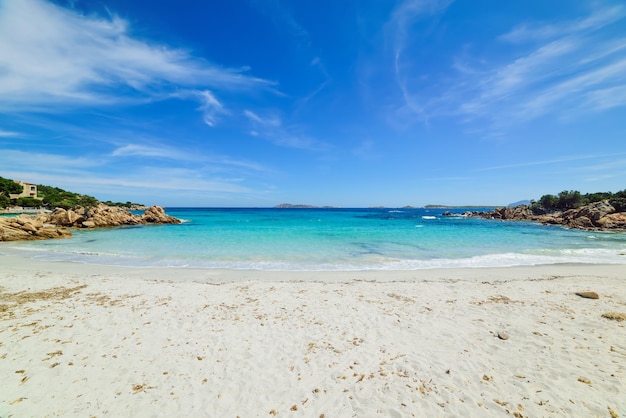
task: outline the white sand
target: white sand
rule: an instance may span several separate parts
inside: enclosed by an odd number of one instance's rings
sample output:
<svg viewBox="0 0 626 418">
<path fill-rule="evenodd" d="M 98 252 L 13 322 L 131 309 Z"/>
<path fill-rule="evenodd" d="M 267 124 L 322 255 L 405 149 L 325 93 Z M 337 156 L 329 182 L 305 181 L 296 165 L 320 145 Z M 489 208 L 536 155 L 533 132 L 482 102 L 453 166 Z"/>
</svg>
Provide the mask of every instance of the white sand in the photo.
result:
<svg viewBox="0 0 626 418">
<path fill-rule="evenodd" d="M 521 268 L 319 273 L 153 269 L 131 269 L 36 261 L 0 255 L 0 417 L 77 416 L 262 417 L 374 417 L 561 416 L 594 417 L 626 416 L 626 323 L 601 317 L 609 311 L 626 313 L 626 266 L 566 265 Z M 583 299 L 573 293 L 589 290 L 599 293 L 600 299 Z M 497 337 L 498 331 L 510 336 L 506 341 Z"/>
</svg>

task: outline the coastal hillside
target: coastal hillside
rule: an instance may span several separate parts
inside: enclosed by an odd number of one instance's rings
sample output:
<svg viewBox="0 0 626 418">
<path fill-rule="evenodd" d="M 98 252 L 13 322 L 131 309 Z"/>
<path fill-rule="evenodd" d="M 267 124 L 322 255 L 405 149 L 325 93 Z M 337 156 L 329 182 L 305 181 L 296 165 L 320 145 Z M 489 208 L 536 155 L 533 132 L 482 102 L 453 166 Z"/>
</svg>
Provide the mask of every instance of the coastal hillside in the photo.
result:
<svg viewBox="0 0 626 418">
<path fill-rule="evenodd" d="M 176 224 L 182 222 L 178 219 L 167 215 L 161 206 L 153 206 L 148 208 L 138 204 L 129 202 L 124 203 L 102 202 L 91 196 L 70 192 L 57 187 L 33 184 L 0 177 L 0 209 L 12 214 L 23 213 L 15 217 L 0 217 L 0 241 L 40 240 L 55 238 L 69 238 L 73 234 L 66 228 L 102 228 L 109 227 L 148 224 Z M 30 216 L 24 214 L 24 208 L 36 208 L 36 215 Z M 146 211 L 141 215 L 131 213 L 130 209 L 141 209 Z"/>
<path fill-rule="evenodd" d="M 39 184 L 35 185 L 27 182 L 0 177 L 0 210 L 11 207 L 34 208 L 42 208 L 52 209 L 56 208 L 71 209 L 81 207 L 85 208 L 97 206 L 98 204 L 103 203 L 109 206 L 118 206 L 128 208 L 146 208 L 141 204 L 129 202 L 115 202 L 107 201 L 103 202 L 92 196 L 71 192 L 57 187 Z"/>
</svg>

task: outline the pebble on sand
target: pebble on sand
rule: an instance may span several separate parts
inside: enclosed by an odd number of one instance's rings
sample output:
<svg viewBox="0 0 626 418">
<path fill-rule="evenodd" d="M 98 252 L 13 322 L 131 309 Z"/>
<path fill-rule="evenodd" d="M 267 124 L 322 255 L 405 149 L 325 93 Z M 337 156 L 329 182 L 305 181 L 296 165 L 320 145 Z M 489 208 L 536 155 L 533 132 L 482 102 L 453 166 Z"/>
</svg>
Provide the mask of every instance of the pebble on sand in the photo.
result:
<svg viewBox="0 0 626 418">
<path fill-rule="evenodd" d="M 591 291 L 584 291 L 582 292 L 576 292 L 575 294 L 583 298 L 594 299 L 599 299 L 599 295 L 595 292 Z"/>
</svg>

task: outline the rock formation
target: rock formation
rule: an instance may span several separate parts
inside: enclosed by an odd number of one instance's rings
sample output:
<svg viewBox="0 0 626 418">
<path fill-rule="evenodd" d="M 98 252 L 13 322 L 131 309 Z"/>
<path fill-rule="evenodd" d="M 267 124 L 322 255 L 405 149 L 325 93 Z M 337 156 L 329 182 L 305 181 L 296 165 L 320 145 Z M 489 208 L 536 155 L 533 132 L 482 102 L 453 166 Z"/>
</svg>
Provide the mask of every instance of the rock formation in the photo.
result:
<svg viewBox="0 0 626 418">
<path fill-rule="evenodd" d="M 66 229 L 57 227 L 53 225 L 43 223 L 34 216 L 24 215 L 11 218 L 4 217 L 0 218 L 0 241 L 35 240 L 39 240 L 55 238 L 66 238 L 71 237 L 71 233 Z"/>
<path fill-rule="evenodd" d="M 57 208 L 51 213 L 42 213 L 35 216 L 21 215 L 14 218 L 0 218 L 0 241 L 28 240 L 71 237 L 71 233 L 65 228 L 70 227 L 82 228 L 113 227 L 127 225 L 150 224 L 177 224 L 182 222 L 178 219 L 167 215 L 162 207 L 154 206 L 147 209 L 143 215 L 136 215 L 123 208 L 101 204 L 87 209 L 81 207 L 74 209 L 67 209 Z"/>
<path fill-rule="evenodd" d="M 498 208 L 492 211 L 486 212 L 466 212 L 461 216 L 471 216 L 489 219 L 512 220 L 528 220 L 540 222 L 544 224 L 550 224 L 563 225 L 567 227 L 575 229 L 596 230 L 626 230 L 626 212 L 617 212 L 608 200 L 602 200 L 579 208 L 568 210 L 564 212 L 558 212 L 542 215 L 537 215 L 533 213 L 530 206 L 526 205 L 522 205 L 515 207 L 508 207 Z M 447 212 L 443 214 L 449 216 L 454 214 Z"/>
<path fill-rule="evenodd" d="M 50 214 L 42 214 L 36 217 L 44 223 L 48 223 L 59 226 L 84 228 L 101 227 L 111 227 L 127 225 L 135 225 L 151 223 L 164 224 L 176 224 L 182 222 L 176 218 L 166 215 L 162 207 L 154 206 L 147 209 L 143 215 L 136 215 L 123 208 L 115 206 L 108 206 L 104 204 L 99 205 L 86 209 L 81 207 L 74 209 L 67 209 L 57 208 Z"/>
<path fill-rule="evenodd" d="M 162 207 L 158 206 L 152 206 L 145 211 L 141 218 L 144 223 L 172 224 L 178 224 L 182 222 L 174 217 L 167 215 Z"/>
</svg>

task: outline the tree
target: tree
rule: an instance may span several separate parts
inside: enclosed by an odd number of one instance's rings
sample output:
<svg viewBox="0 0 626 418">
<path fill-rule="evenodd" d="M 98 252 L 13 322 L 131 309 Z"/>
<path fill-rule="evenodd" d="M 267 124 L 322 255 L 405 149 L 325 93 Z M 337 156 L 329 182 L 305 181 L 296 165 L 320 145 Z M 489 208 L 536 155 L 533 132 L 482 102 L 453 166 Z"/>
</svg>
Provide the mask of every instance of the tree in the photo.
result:
<svg viewBox="0 0 626 418">
<path fill-rule="evenodd" d="M 556 196 L 550 194 L 546 194 L 541 197 L 537 203 L 537 204 L 541 210 L 542 209 L 545 211 L 549 212 L 555 209 L 557 205 L 558 199 Z"/>
<path fill-rule="evenodd" d="M 7 179 L 0 177 L 0 194 L 5 194 L 3 195 L 8 196 L 11 194 L 18 194 L 23 192 L 23 186 L 17 183 L 10 179 Z"/>
<path fill-rule="evenodd" d="M 0 208 L 4 208 L 9 207 L 11 203 L 9 197 L 4 195 L 5 194 L 0 194 Z"/>
<path fill-rule="evenodd" d="M 38 185 L 38 193 L 43 196 L 43 203 L 48 207 L 60 207 L 66 209 L 76 208 L 77 206 L 88 207 L 96 206 L 99 202 L 96 198 L 86 195 L 82 195 L 66 191 L 57 187 L 54 187 L 42 185 Z"/>
<path fill-rule="evenodd" d="M 573 190 L 569 191 L 563 190 L 565 191 L 560 192 L 558 196 L 557 208 L 563 210 L 574 209 L 580 207 L 583 203 L 583 199 L 580 192 Z"/>
<path fill-rule="evenodd" d="M 26 207 L 39 207 L 43 204 L 41 200 L 30 197 L 21 197 L 17 199 L 16 200 L 16 204 L 17 206 Z"/>
<path fill-rule="evenodd" d="M 583 204 L 585 205 L 596 202 L 604 200 L 611 199 L 614 195 L 610 192 L 597 192 L 595 193 L 588 193 L 584 195 L 583 196 Z"/>
</svg>

